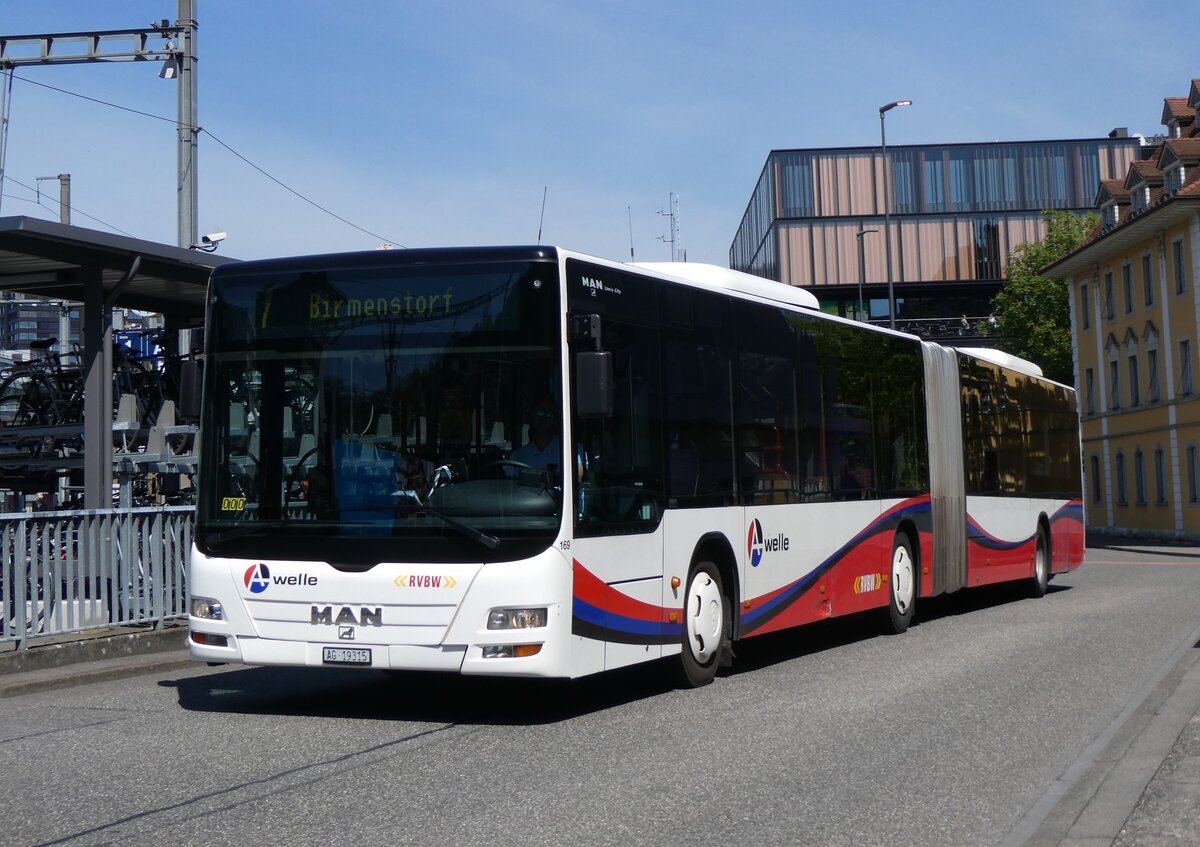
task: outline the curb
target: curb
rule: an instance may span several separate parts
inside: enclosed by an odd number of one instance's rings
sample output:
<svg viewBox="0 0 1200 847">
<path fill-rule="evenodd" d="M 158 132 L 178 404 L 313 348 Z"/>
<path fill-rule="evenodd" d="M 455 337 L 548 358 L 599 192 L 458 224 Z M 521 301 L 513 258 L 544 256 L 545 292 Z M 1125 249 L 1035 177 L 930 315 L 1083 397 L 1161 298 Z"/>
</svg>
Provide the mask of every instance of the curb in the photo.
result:
<svg viewBox="0 0 1200 847">
<path fill-rule="evenodd" d="M 37 691 L 122 677 L 159 670 L 188 667 L 193 664 L 184 644 L 187 631 L 185 626 L 174 625 L 158 630 L 127 631 L 103 630 L 88 638 L 38 645 L 19 651 L 15 650 L 0 654 L 0 698 Z"/>
</svg>

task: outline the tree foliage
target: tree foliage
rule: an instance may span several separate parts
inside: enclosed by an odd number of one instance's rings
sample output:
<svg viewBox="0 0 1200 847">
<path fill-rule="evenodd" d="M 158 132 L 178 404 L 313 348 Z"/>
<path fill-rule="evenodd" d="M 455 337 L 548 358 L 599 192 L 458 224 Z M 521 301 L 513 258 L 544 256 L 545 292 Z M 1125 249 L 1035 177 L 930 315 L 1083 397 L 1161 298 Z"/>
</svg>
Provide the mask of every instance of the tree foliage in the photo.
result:
<svg viewBox="0 0 1200 847">
<path fill-rule="evenodd" d="M 993 309 L 998 322 L 1001 349 L 1038 364 L 1048 377 L 1069 385 L 1073 384 L 1073 371 L 1068 300 L 1068 281 L 1061 279 L 1049 279 L 1040 274 L 1041 269 L 1065 256 L 1081 244 L 1094 230 L 1099 220 L 1095 214 L 1080 216 L 1068 211 L 1054 210 L 1042 212 L 1048 229 L 1042 241 L 1018 245 L 1009 256 L 1005 271 L 1007 281 L 993 300 Z"/>
</svg>

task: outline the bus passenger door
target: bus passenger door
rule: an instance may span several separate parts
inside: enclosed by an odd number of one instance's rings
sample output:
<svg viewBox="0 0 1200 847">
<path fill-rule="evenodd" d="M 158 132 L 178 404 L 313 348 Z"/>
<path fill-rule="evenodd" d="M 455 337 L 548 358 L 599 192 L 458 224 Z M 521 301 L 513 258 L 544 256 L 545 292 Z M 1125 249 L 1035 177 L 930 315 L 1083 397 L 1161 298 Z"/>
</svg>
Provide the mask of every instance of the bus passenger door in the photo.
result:
<svg viewBox="0 0 1200 847">
<path fill-rule="evenodd" d="M 661 657 L 667 624 L 662 602 L 663 580 L 663 541 L 662 520 L 664 508 L 662 405 L 659 384 L 660 365 L 656 336 L 643 328 L 605 318 L 601 330 L 599 317 L 591 315 L 587 331 L 572 335 L 571 436 L 575 488 L 572 551 L 575 574 L 574 634 L 604 641 L 604 668 L 610 669 Z"/>
</svg>

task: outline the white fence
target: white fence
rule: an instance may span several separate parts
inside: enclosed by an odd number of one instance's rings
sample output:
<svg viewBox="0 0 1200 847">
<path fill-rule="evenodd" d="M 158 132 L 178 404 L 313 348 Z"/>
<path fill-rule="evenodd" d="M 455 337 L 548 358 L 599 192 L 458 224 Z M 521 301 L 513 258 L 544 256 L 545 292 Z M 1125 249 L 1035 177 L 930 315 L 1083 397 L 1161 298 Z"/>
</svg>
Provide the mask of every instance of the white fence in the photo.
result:
<svg viewBox="0 0 1200 847">
<path fill-rule="evenodd" d="M 186 616 L 186 565 L 192 542 L 193 508 L 189 506 L 53 512 L 0 514 L 0 612 L 0 644 L 14 642 L 19 650 L 32 639 L 118 626 L 156 625 Z"/>
</svg>

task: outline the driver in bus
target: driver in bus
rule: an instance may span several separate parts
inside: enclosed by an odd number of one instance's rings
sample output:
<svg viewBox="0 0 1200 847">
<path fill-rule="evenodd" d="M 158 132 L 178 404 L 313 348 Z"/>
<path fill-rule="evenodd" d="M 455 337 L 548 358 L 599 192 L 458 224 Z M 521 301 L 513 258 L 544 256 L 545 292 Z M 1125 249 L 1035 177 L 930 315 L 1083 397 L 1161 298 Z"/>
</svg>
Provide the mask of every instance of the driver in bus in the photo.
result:
<svg viewBox="0 0 1200 847">
<path fill-rule="evenodd" d="M 560 442 L 557 405 L 551 398 L 545 398 L 536 405 L 530 426 L 530 441 L 515 449 L 510 456 L 511 461 L 520 463 L 538 470 L 557 469 L 561 463 L 561 446 Z M 509 468 L 509 476 L 519 476 L 518 468 Z"/>
</svg>

